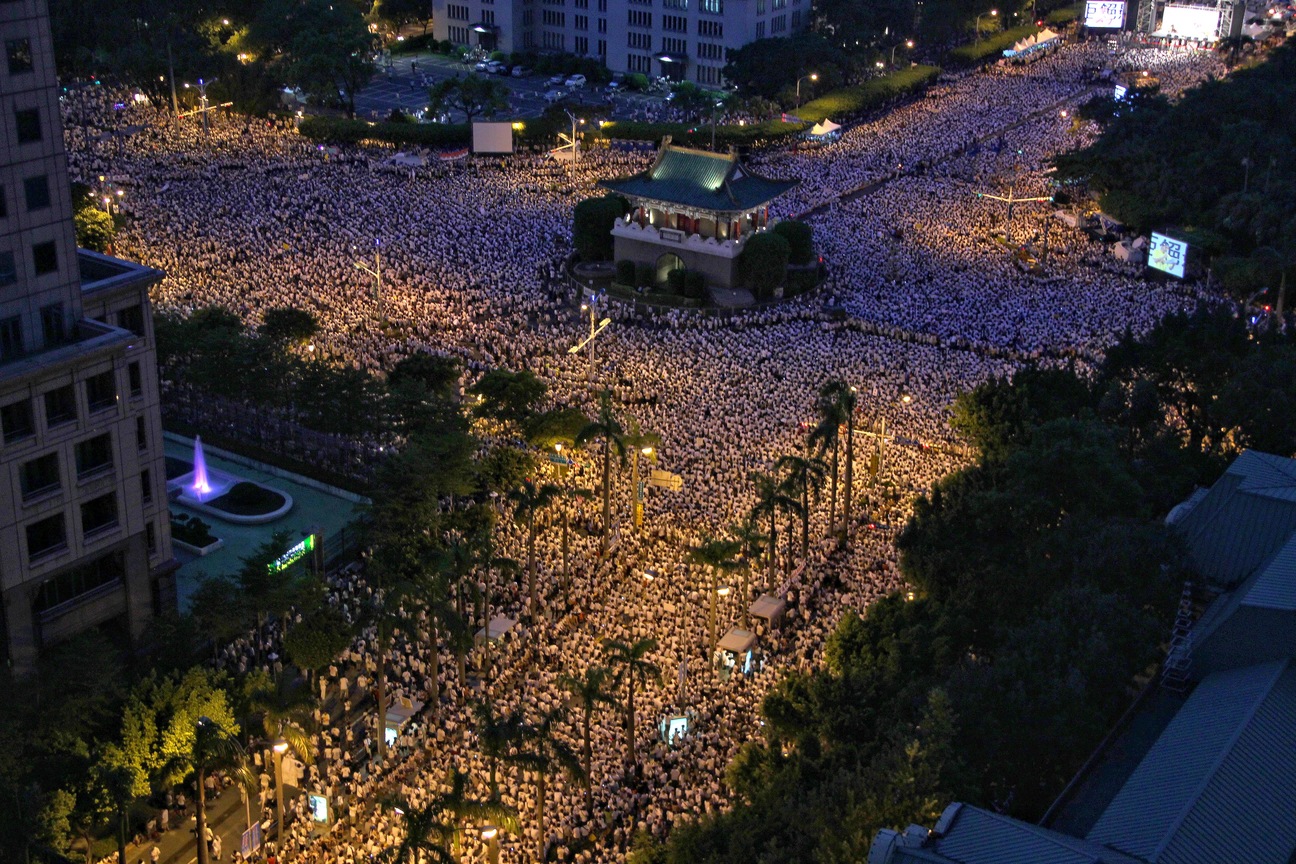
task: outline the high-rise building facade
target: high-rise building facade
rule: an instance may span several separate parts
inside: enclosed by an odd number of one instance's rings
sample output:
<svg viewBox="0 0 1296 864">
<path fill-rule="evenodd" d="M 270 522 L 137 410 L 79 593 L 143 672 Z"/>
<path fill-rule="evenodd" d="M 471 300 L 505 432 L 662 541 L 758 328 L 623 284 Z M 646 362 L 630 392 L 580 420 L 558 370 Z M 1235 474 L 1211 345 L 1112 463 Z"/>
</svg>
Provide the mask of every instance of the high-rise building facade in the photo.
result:
<svg viewBox="0 0 1296 864">
<path fill-rule="evenodd" d="M 705 86 L 720 86 L 727 52 L 763 38 L 788 36 L 805 29 L 810 22 L 811 0 L 433 0 L 434 35 L 437 39 L 509 53 L 532 50 L 574 53 L 599 59 L 613 72 L 638 73 L 692 81 Z"/>
<path fill-rule="evenodd" d="M 41 648 L 95 626 L 119 626 L 134 638 L 151 618 L 175 601 L 156 362 L 148 288 L 164 275 L 155 270 L 77 248 L 46 0 L 5 0 L 0 3 L 0 42 L 6 55 L 0 65 L 0 608 L 0 657 L 18 672 L 30 671 Z"/>
</svg>

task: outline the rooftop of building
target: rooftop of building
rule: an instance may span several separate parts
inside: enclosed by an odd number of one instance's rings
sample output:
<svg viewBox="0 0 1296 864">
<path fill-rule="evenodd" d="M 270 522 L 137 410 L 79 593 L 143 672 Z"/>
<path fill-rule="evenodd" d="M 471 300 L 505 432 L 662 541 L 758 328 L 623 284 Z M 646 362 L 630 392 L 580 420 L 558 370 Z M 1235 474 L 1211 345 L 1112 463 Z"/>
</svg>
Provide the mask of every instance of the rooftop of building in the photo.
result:
<svg viewBox="0 0 1296 864">
<path fill-rule="evenodd" d="M 77 259 L 82 291 L 83 295 L 129 287 L 134 289 L 160 281 L 164 274 L 154 268 L 84 249 L 77 249 Z"/>
<path fill-rule="evenodd" d="M 758 175 L 742 165 L 736 152 L 716 153 L 673 145 L 669 136 L 664 139 L 653 164 L 647 170 L 628 177 L 600 181 L 599 186 L 631 198 L 648 200 L 719 213 L 733 213 L 747 211 L 767 204 L 800 183 L 796 180 L 777 180 Z"/>
</svg>

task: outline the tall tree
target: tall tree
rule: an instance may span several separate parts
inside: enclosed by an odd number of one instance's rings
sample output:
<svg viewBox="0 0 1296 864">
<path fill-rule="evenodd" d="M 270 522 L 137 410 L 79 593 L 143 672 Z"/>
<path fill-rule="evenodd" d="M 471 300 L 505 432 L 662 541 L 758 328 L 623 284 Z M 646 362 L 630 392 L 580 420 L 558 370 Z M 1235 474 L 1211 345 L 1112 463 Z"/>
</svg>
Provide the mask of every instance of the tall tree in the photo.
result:
<svg viewBox="0 0 1296 864">
<path fill-rule="evenodd" d="M 775 476 L 759 472 L 752 472 L 749 478 L 755 486 L 756 502 L 751 511 L 750 518 L 755 522 L 768 517 L 770 527 L 767 543 L 767 562 L 768 568 L 766 590 L 774 590 L 775 582 L 775 569 L 777 557 L 777 517 L 782 513 L 800 513 L 800 502 L 789 494 L 789 488 Z"/>
<path fill-rule="evenodd" d="M 836 408 L 832 413 L 841 418 L 846 428 L 846 462 L 844 475 L 843 520 L 841 543 L 842 549 L 848 545 L 852 519 L 853 488 L 854 476 L 854 426 L 857 401 L 856 388 L 843 381 L 835 379 L 826 383 L 820 391 L 820 399 L 831 401 Z"/>
<path fill-rule="evenodd" d="M 486 700 L 474 706 L 474 716 L 479 746 L 488 763 L 490 793 L 492 798 L 498 797 L 498 765 L 501 760 L 511 762 L 516 761 L 512 750 L 522 739 L 526 730 L 524 714 L 519 710 L 502 715 L 496 713 L 492 704 Z"/>
<path fill-rule="evenodd" d="M 531 620 L 534 627 L 538 614 L 538 595 L 536 573 L 536 558 L 535 549 L 537 532 L 536 519 L 538 512 L 550 506 L 560 493 L 559 487 L 553 484 L 539 484 L 530 477 L 524 479 L 521 485 L 509 493 L 509 499 L 514 503 L 514 518 L 526 526 L 527 534 L 527 573 Z"/>
<path fill-rule="evenodd" d="M 509 88 L 502 82 L 490 77 L 472 73 L 461 79 L 457 78 L 442 79 L 428 91 L 432 113 L 438 114 L 451 110 L 463 112 L 469 125 L 478 115 L 490 118 L 508 108 Z"/>
<path fill-rule="evenodd" d="M 399 814 L 403 835 L 400 843 L 386 848 L 376 857 L 380 864 L 417 864 L 425 858 L 440 864 L 458 864 L 450 849 L 453 844 L 454 828 L 443 821 L 444 813 L 435 802 L 423 807 L 416 807 L 406 798 L 389 797 L 382 802 Z"/>
<path fill-rule="evenodd" d="M 599 704 L 613 704 L 615 700 L 607 688 L 611 674 L 607 668 L 600 666 L 587 667 L 581 678 L 565 674 L 559 677 L 558 684 L 571 695 L 582 711 L 582 759 L 586 790 L 586 809 L 593 813 L 592 752 L 591 723 L 593 713 Z"/>
<path fill-rule="evenodd" d="M 600 557 L 606 557 L 608 551 L 611 521 L 610 492 L 610 478 L 611 460 L 613 452 L 617 453 L 620 463 L 624 466 L 627 454 L 625 431 L 613 412 L 610 391 L 605 389 L 600 395 L 598 418 L 581 429 L 575 439 L 577 445 L 582 446 L 593 440 L 599 439 L 603 440 L 602 475 L 603 521 L 600 551 Z"/>
<path fill-rule="evenodd" d="M 373 56 L 377 48 L 377 42 L 354 3 L 307 0 L 301 14 L 302 21 L 289 46 L 288 76 L 306 92 L 323 99 L 341 98 L 349 117 L 354 117 L 356 95 L 372 78 L 376 70 Z"/>
<path fill-rule="evenodd" d="M 538 723 L 526 725 L 521 737 L 518 763 L 536 774 L 536 788 L 537 864 L 542 864 L 546 861 L 547 839 L 545 828 L 545 811 L 548 777 L 555 770 L 561 770 L 573 780 L 580 782 L 586 775 L 577 756 L 557 733 L 557 724 L 565 714 L 560 707 L 545 713 Z"/>
<path fill-rule="evenodd" d="M 261 714 L 262 728 L 269 745 L 274 749 L 282 740 L 289 751 L 305 764 L 311 764 L 314 760 L 311 735 L 315 725 L 313 712 L 317 703 L 308 686 L 302 686 L 287 675 L 280 675 L 276 681 L 263 680 L 249 693 L 249 704 L 253 712 Z M 278 824 L 278 836 L 283 838 L 284 812 L 283 781 L 281 772 L 276 778 L 276 809 Z M 281 760 L 283 755 L 276 750 L 277 759 Z"/>
<path fill-rule="evenodd" d="M 844 414 L 842 405 L 826 384 L 821 390 L 815 402 L 815 409 L 819 419 L 808 440 L 810 446 L 815 448 L 820 457 L 831 450 L 831 475 L 830 508 L 828 529 L 829 536 L 837 531 L 836 510 L 838 495 L 840 434 L 842 424 L 849 421 Z"/>
<path fill-rule="evenodd" d="M 821 458 L 788 454 L 781 457 L 776 464 L 776 470 L 786 472 L 786 481 L 789 491 L 800 498 L 800 513 L 802 526 L 801 537 L 801 554 L 804 560 L 808 555 L 810 511 L 810 497 L 813 492 L 816 498 L 826 478 L 828 468 Z"/>
<path fill-rule="evenodd" d="M 625 736 L 627 764 L 632 767 L 636 766 L 635 751 L 636 722 L 635 707 L 635 681 L 646 682 L 649 678 L 658 679 L 661 673 L 657 665 L 644 658 L 657 648 L 657 640 L 650 638 L 645 638 L 632 643 L 611 639 L 604 639 L 602 645 L 605 658 L 615 674 L 614 685 L 620 685 L 623 681 L 626 687 L 625 720 Z"/>
<path fill-rule="evenodd" d="M 741 566 L 735 559 L 742 547 L 741 541 L 716 539 L 705 536 L 700 544 L 689 549 L 687 557 L 691 563 L 704 567 L 709 577 L 708 594 L 708 616 L 710 640 L 710 652 L 708 656 L 708 664 L 714 655 L 718 642 L 717 610 L 718 577 L 720 573 L 730 574 Z M 745 605 L 750 602 L 749 598 L 743 597 L 740 602 Z"/>
</svg>

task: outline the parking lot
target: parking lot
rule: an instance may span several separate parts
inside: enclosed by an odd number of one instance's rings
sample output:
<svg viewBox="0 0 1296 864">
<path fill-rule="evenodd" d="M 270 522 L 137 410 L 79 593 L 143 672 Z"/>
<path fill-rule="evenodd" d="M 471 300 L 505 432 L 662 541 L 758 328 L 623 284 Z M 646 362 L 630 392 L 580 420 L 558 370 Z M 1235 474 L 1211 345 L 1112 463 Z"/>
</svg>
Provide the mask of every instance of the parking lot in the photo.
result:
<svg viewBox="0 0 1296 864">
<path fill-rule="evenodd" d="M 427 89 L 439 80 L 466 76 L 474 71 L 474 66 L 463 63 L 457 58 L 436 54 L 393 56 L 391 66 L 382 65 L 369 86 L 358 95 L 356 101 L 357 117 L 373 120 L 385 118 L 395 107 L 411 114 L 428 106 Z M 496 76 L 510 88 L 509 109 L 495 119 L 522 120 L 540 116 L 549 105 L 545 98 L 546 91 L 567 89 L 549 85 L 549 76 L 533 74 L 528 77 Z M 627 119 L 644 112 L 658 109 L 662 104 L 662 96 L 638 93 L 606 95 L 602 87 L 591 82 L 582 89 L 572 91 L 570 99 L 585 104 L 611 104 L 608 119 Z M 464 121 L 462 113 L 452 112 L 450 121 Z"/>
</svg>

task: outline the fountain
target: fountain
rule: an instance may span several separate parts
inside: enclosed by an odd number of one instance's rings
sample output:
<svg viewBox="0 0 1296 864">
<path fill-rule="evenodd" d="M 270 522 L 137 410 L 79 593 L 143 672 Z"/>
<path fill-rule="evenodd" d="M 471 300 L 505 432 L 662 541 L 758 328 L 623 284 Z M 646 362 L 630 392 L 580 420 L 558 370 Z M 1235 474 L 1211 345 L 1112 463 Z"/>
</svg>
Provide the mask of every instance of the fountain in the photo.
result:
<svg viewBox="0 0 1296 864">
<path fill-rule="evenodd" d="M 212 490 L 210 485 L 200 436 L 195 436 L 193 462 L 193 481 L 190 487 L 196 498 L 201 501 L 203 497 L 210 494 Z"/>
</svg>

